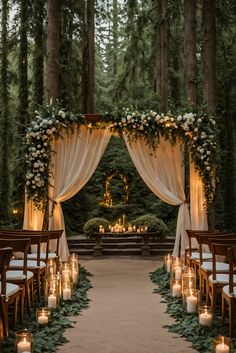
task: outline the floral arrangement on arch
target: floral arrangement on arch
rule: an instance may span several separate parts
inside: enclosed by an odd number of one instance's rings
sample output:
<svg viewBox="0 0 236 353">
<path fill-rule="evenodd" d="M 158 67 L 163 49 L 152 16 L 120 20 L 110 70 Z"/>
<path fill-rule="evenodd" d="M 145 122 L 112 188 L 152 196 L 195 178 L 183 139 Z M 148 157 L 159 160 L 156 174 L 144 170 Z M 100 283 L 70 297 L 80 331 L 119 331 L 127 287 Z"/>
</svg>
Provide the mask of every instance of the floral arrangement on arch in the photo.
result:
<svg viewBox="0 0 236 353">
<path fill-rule="evenodd" d="M 121 136 L 124 130 L 131 142 L 142 136 L 153 152 L 158 147 L 159 141 L 161 136 L 169 140 L 174 144 L 179 137 L 187 146 L 188 144 L 192 159 L 202 179 L 203 183 L 207 206 L 211 204 L 214 193 L 215 168 L 218 164 L 219 154 L 217 143 L 218 131 L 215 119 L 204 111 L 198 112 L 191 112 L 173 115 L 169 112 L 166 114 L 159 114 L 151 110 L 146 112 L 133 111 L 129 109 L 119 110 L 101 115 L 99 120 L 91 122 L 86 120 L 85 115 L 79 114 L 76 115 L 65 111 L 58 105 L 47 105 L 42 107 L 36 113 L 35 118 L 27 129 L 26 136 L 26 187 L 27 197 L 33 201 L 36 208 L 44 208 L 46 204 L 50 177 L 52 177 L 50 169 L 51 156 L 53 152 L 51 145 L 53 139 L 62 138 L 62 133 L 66 132 L 73 133 L 73 129 L 78 128 L 84 123 L 91 129 L 110 129 L 111 133 L 117 133 Z"/>
</svg>

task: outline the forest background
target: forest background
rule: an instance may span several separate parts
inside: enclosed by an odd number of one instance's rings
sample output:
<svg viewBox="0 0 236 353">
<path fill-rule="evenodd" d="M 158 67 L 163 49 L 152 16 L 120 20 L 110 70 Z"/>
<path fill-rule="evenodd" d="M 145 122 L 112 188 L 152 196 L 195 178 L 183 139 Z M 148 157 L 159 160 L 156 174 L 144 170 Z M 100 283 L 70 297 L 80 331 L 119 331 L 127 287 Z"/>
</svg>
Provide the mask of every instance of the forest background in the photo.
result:
<svg viewBox="0 0 236 353">
<path fill-rule="evenodd" d="M 214 202 L 214 226 L 236 231 L 236 54 L 236 5 L 234 0 L 106 0 L 102 1 L 62 0 L 1 0 L 0 47 L 0 199 L 0 226 L 22 227 L 25 177 L 24 144 L 25 130 L 39 106 L 53 98 L 58 99 L 64 108 L 76 113 L 101 113 L 124 107 L 161 112 L 192 109 L 196 111 L 203 107 L 216 116 L 219 132 L 219 143 L 221 151 L 221 163 L 217 171 L 216 195 Z M 177 207 L 164 204 L 148 190 L 136 171 L 122 139 L 113 137 L 94 175 L 85 187 L 72 199 L 63 204 L 68 234 L 81 232 L 84 224 L 89 218 L 103 216 L 113 222 L 124 213 L 128 222 L 140 215 L 151 213 L 164 220 L 170 226 L 170 232 L 174 233 Z M 114 178 L 110 184 L 113 201 L 118 205 L 111 207 L 102 206 L 106 174 L 111 171 L 117 171 L 129 177 L 129 204 L 121 204 L 123 185 L 120 179 Z M 186 193 L 188 196 L 188 182 L 186 178 Z"/>
</svg>

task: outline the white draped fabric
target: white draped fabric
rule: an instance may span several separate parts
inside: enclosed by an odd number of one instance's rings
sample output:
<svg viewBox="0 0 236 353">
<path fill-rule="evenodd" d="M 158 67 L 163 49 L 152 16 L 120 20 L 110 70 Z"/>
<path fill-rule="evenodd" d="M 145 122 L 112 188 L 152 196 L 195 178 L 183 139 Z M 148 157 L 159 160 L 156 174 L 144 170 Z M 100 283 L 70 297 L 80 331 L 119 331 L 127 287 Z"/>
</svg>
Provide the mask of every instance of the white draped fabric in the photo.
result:
<svg viewBox="0 0 236 353">
<path fill-rule="evenodd" d="M 125 134 L 124 136 L 126 144 L 134 164 L 143 180 L 152 191 L 156 195 L 165 202 L 172 205 L 180 205 L 179 209 L 177 223 L 175 244 L 173 254 L 176 257 L 179 253 L 179 245 L 181 241 L 181 254 L 183 254 L 188 242 L 186 231 L 190 226 L 189 212 L 184 191 L 184 166 L 180 144 L 172 146 L 169 141 L 162 138 L 155 152 L 152 155 L 150 149 L 143 139 L 139 139 L 135 141 L 130 142 Z"/>
<path fill-rule="evenodd" d="M 92 130 L 85 126 L 81 126 L 79 130 L 75 127 L 74 133 L 65 133 L 63 138 L 56 140 L 51 148 L 55 152 L 52 157 L 51 169 L 52 173 L 51 187 L 49 189 L 49 230 L 58 229 L 65 229 L 63 213 L 61 206 L 61 202 L 65 201 L 73 197 L 88 181 L 96 169 L 110 139 L 110 133 L 106 130 Z M 65 231 L 64 230 L 60 243 L 59 253 L 63 261 L 66 261 L 69 253 L 67 244 Z"/>
<path fill-rule="evenodd" d="M 24 218 L 23 229 L 28 230 L 42 230 L 44 217 L 44 211 L 39 210 L 35 208 L 34 204 L 31 200 L 27 200 L 27 197 L 25 197 L 25 205 Z"/>
<path fill-rule="evenodd" d="M 199 175 L 199 173 L 196 169 L 192 161 L 190 161 L 190 209 L 191 223 L 191 227 L 192 229 L 203 230 L 207 230 L 208 226 L 207 215 L 204 207 L 205 199 L 203 187 L 203 183 Z"/>
</svg>

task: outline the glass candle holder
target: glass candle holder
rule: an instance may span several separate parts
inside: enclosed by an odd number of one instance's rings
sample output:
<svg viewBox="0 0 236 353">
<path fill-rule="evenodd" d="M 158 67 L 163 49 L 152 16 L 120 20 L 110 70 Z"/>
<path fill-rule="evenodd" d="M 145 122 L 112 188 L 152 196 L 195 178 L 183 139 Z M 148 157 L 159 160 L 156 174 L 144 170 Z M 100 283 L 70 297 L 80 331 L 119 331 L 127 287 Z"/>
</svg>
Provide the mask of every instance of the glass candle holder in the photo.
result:
<svg viewBox="0 0 236 353">
<path fill-rule="evenodd" d="M 183 294 L 185 294 L 187 289 L 196 289 L 196 275 L 194 270 L 195 269 L 187 267 L 182 274 L 182 286 Z"/>
<path fill-rule="evenodd" d="M 186 312 L 190 314 L 196 313 L 198 312 L 199 300 L 199 291 L 191 288 L 192 289 L 185 289 L 184 294 L 184 298 L 183 302 Z"/>
<path fill-rule="evenodd" d="M 71 276 L 70 263 L 65 263 L 67 262 L 63 263 L 62 264 L 61 269 L 61 273 L 62 281 L 71 281 Z"/>
<path fill-rule="evenodd" d="M 62 281 L 62 299 L 66 301 L 72 299 L 72 293 L 73 289 L 72 286 L 71 281 Z"/>
<path fill-rule="evenodd" d="M 172 255 L 168 254 L 164 256 L 164 265 L 168 273 L 170 273 L 172 258 L 171 260 L 171 256 Z"/>
<path fill-rule="evenodd" d="M 199 308 L 199 324 L 202 325 L 210 327 L 212 326 L 212 323 L 213 315 L 211 307 L 204 305 Z"/>
<path fill-rule="evenodd" d="M 223 336 L 219 336 L 213 339 L 213 353 L 229 353 L 233 352 L 233 342 L 231 338 Z"/>
<path fill-rule="evenodd" d="M 33 351 L 33 336 L 27 329 L 16 332 L 15 337 L 15 352 L 18 353 L 32 353 Z"/>
<path fill-rule="evenodd" d="M 72 283 L 74 284 L 78 282 L 79 278 L 79 265 L 75 266 L 74 263 L 71 266 L 71 275 Z"/>
<path fill-rule="evenodd" d="M 47 268 L 46 275 L 49 276 L 56 275 L 56 270 L 57 272 L 56 265 L 56 261 L 54 259 L 50 259 L 47 264 Z"/>
<path fill-rule="evenodd" d="M 78 254 L 74 253 L 73 252 L 70 256 L 69 261 L 71 266 L 72 265 L 77 266 L 78 268 L 79 262 L 79 258 Z"/>
<path fill-rule="evenodd" d="M 41 307 L 43 308 L 38 308 L 36 311 L 36 322 L 41 325 L 47 325 L 50 319 L 51 312 L 49 308 L 45 307 Z"/>
<path fill-rule="evenodd" d="M 55 289 L 49 289 L 49 290 L 47 298 L 47 304 L 48 308 L 55 309 L 59 306 L 59 295 L 57 290 Z"/>
<path fill-rule="evenodd" d="M 179 280 L 172 280 L 171 285 L 171 293 L 173 297 L 180 297 L 182 296 L 182 292 L 181 281 Z"/>
<path fill-rule="evenodd" d="M 181 264 L 177 263 L 173 263 L 175 264 L 172 263 L 172 268 L 171 269 L 172 273 L 172 277 L 171 275 L 172 280 L 181 280 L 182 278 L 182 269 Z"/>
</svg>

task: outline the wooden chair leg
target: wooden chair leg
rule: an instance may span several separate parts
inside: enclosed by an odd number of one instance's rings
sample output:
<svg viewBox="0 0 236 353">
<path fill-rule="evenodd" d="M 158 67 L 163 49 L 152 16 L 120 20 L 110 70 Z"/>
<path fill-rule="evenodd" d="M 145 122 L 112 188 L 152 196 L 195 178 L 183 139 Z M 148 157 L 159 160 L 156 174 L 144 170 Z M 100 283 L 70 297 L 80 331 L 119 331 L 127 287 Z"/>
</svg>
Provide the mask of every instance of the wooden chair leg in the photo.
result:
<svg viewBox="0 0 236 353">
<path fill-rule="evenodd" d="M 226 305 L 224 296 L 222 295 L 221 310 L 221 320 L 222 326 L 224 325 L 225 321 L 225 305 Z"/>
<path fill-rule="evenodd" d="M 18 305 L 18 301 L 20 300 L 16 299 L 14 302 L 13 307 L 13 325 L 14 329 L 16 327 L 17 319 Z"/>
<path fill-rule="evenodd" d="M 234 298 L 230 298 L 229 305 L 229 336 L 232 337 L 233 337 L 234 331 L 234 314 L 235 316 L 234 311 L 235 309 L 234 304 Z"/>
</svg>

